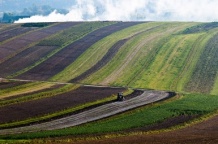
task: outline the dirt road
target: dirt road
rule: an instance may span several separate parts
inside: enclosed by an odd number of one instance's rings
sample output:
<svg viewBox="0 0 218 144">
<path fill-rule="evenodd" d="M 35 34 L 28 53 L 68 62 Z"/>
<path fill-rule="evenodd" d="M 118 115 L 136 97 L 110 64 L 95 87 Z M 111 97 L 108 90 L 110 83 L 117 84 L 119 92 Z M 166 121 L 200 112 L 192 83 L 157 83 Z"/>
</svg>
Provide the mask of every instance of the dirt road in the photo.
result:
<svg viewBox="0 0 218 144">
<path fill-rule="evenodd" d="M 10 129 L 0 130 L 0 135 L 11 134 L 27 132 L 34 132 L 44 130 L 49 130 L 60 129 L 74 126 L 93 121 L 107 117 L 126 111 L 137 107 L 151 103 L 167 98 L 169 95 L 168 93 L 161 91 L 144 91 L 144 93 L 139 96 L 133 98 L 122 102 L 116 102 L 107 104 L 76 114 L 67 117 L 52 121 L 34 125 L 30 126 L 23 127 Z"/>
</svg>

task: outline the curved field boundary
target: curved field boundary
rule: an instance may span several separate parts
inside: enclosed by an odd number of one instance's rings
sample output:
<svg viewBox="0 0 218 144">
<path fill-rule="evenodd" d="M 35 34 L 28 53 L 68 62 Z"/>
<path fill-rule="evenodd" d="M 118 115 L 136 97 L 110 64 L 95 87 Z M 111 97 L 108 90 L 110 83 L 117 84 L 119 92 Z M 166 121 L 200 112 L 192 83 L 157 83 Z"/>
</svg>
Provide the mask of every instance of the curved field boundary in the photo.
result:
<svg viewBox="0 0 218 144">
<path fill-rule="evenodd" d="M 107 64 L 116 54 L 123 45 L 129 40 L 134 37 L 136 37 L 136 36 L 141 34 L 141 33 L 149 31 L 156 28 L 156 27 L 149 29 L 135 34 L 132 36 L 128 38 L 120 40 L 113 45 L 103 57 L 100 61 L 99 61 L 93 66 L 89 69 L 80 75 L 69 81 L 74 83 L 80 81 L 84 79 L 93 73 L 97 71 Z"/>
<path fill-rule="evenodd" d="M 41 97 L 39 98 L 43 97 L 43 93 L 48 93 L 53 91 L 51 90 L 56 90 L 62 87 L 64 85 L 58 84 L 54 85 L 50 86 L 52 87 L 46 87 L 43 89 L 39 89 L 38 91 L 28 92 L 30 93 L 19 94 L 15 96 L 4 98 L 3 101 L 0 101 L 0 107 L 7 105 L 13 104 L 15 103 L 19 103 L 25 101 L 29 101 L 35 98 L 34 96 L 37 95 L 41 95 L 37 98 Z"/>
<path fill-rule="evenodd" d="M 88 82 L 93 84 L 94 83 L 99 83 L 103 85 L 129 85 L 131 81 L 132 82 L 136 82 L 132 79 L 138 78 L 137 77 L 139 73 L 140 72 L 145 69 L 145 65 L 144 67 L 143 64 L 148 64 L 148 62 L 145 62 L 147 59 L 156 54 L 156 51 L 154 54 L 155 48 L 153 48 L 153 43 L 158 41 L 170 33 L 178 31 L 177 29 L 182 26 L 176 25 L 170 25 L 166 23 L 156 28 L 155 28 L 151 31 L 146 32 L 136 37 L 135 37 L 129 41 L 125 45 L 115 57 L 110 62 L 109 64 L 102 69 L 88 78 L 83 82 L 87 83 Z"/>
<path fill-rule="evenodd" d="M 5 99 L 10 97 L 11 98 L 15 96 L 16 97 L 18 95 L 25 94 L 41 90 L 47 88 L 49 88 L 55 85 L 56 84 L 50 83 L 29 83 L 21 85 L 18 86 L 5 89 L 1 90 L 0 93 L 0 100 Z"/>
<path fill-rule="evenodd" d="M 2 90 L 8 88 L 15 87 L 23 84 L 27 84 L 27 82 L 24 82 L 20 81 L 22 82 L 12 81 L 10 82 L 0 82 L 0 90 Z"/>
<path fill-rule="evenodd" d="M 68 28 L 69 29 L 64 29 L 60 32 L 42 40 L 36 45 L 25 50 L 11 58 L 0 64 L 0 73 L 2 77 L 6 77 L 9 78 L 14 77 L 23 73 L 27 71 L 37 65 L 38 65 L 44 61 L 45 61 L 50 57 L 71 43 L 72 43 L 85 35 L 97 29 L 113 23 L 114 22 L 103 23 L 105 22 L 86 22 L 88 23 L 84 23 Z"/>
<path fill-rule="evenodd" d="M 35 30 L 35 28 L 27 27 L 20 27 L 12 29 L 11 29 L 7 31 L 5 31 L 1 33 L 0 34 L 0 43 L 4 41 L 5 40 L 15 37 L 21 34 L 23 34 L 32 30 Z"/>
<path fill-rule="evenodd" d="M 16 78 L 23 79 L 24 79 L 45 80 L 51 77 L 60 72 L 74 61 L 85 51 L 92 45 L 103 38 L 115 32 L 134 25 L 141 23 L 142 22 L 120 22 L 115 24 L 101 28 L 87 35 L 73 43 L 69 45 L 60 51 L 44 62 L 30 70 L 23 74 L 22 74 Z"/>
<path fill-rule="evenodd" d="M 47 114 L 52 113 L 84 104 L 85 103 L 92 102 L 106 98 L 114 94 L 116 94 L 125 90 L 124 88 L 118 88 L 98 87 L 79 87 L 81 88 L 67 92 L 50 97 L 35 100 L 26 102 L 19 103 L 7 106 L 1 107 L 0 110 L 0 114 L 1 120 L 0 118 L 0 123 L 4 123 L 23 120 L 34 117 L 42 116 Z"/>
<path fill-rule="evenodd" d="M 19 53 L 13 57 L 7 60 L 2 63 L 0 63 L 0 75 L 1 77 L 5 77 L 9 76 L 26 67 L 34 63 L 34 62 L 47 55 L 53 50 L 54 50 L 58 47 L 54 46 L 34 46 L 25 50 L 20 53 Z"/>
<path fill-rule="evenodd" d="M 20 24 L 0 24 L 0 34 L 5 32 L 9 30 L 16 29 L 18 27 L 20 27 Z"/>
<path fill-rule="evenodd" d="M 113 45 L 101 60 L 99 61 L 92 67 L 77 77 L 69 81 L 74 83 L 80 81 L 84 79 L 93 73 L 97 71 L 102 67 L 108 63 L 118 51 L 120 48 L 121 47 L 128 41 L 128 39 L 124 39 L 117 42 L 117 43 Z"/>
<path fill-rule="evenodd" d="M 27 132 L 34 132 L 44 130 L 52 130 L 65 128 L 74 126 L 93 121 L 97 120 L 117 114 L 122 112 L 142 106 L 151 103 L 167 98 L 169 95 L 168 93 L 161 91 L 143 91 L 145 92 L 141 95 L 136 97 L 122 102 L 116 102 L 97 107 L 80 113 L 63 118 L 40 124 L 29 126 L 17 128 L 2 130 L 0 132 L 1 135 L 9 134 L 13 134 Z"/>
<path fill-rule="evenodd" d="M 216 34 L 209 40 L 205 46 L 205 47 L 199 58 L 193 73 L 186 87 L 186 90 L 193 92 L 210 93 L 213 88 L 214 83 L 217 76 L 218 68 L 218 56 L 217 58 L 218 52 L 218 34 Z"/>
<path fill-rule="evenodd" d="M 53 34 L 58 32 L 59 31 L 65 29 L 63 28 L 68 28 L 80 23 L 76 22 L 74 23 L 60 23 L 53 25 L 49 27 L 44 28 L 31 32 L 28 33 L 24 35 L 18 37 L 14 39 L 8 41 L 0 45 L 0 62 L 2 62 L 11 57 L 14 55 L 15 55 L 26 48 L 27 48 L 36 42 L 40 41 L 40 40 L 45 38 Z"/>
<path fill-rule="evenodd" d="M 178 75 L 173 81 L 170 86 L 171 91 L 173 89 L 179 91 L 183 91 L 185 87 L 185 85 L 191 76 L 191 74 L 193 71 L 197 62 L 197 60 L 200 56 L 202 50 L 205 44 L 203 44 L 207 41 L 208 41 L 209 34 L 207 33 L 199 36 L 193 43 L 191 47 L 193 47 L 192 48 L 187 56 L 187 57 L 184 63 L 185 63 L 182 67 L 179 74 Z"/>
</svg>

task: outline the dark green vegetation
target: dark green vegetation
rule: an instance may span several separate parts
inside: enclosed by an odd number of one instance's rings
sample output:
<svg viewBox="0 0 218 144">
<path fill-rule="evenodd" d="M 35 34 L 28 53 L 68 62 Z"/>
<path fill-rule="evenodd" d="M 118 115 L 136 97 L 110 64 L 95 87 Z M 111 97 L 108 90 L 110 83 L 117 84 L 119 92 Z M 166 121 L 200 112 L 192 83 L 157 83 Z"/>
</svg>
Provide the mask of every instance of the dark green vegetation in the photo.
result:
<svg viewBox="0 0 218 144">
<path fill-rule="evenodd" d="M 35 80 L 34 82 L 8 86 L 8 88 L 2 81 L 0 84 L 0 107 L 8 106 L 23 103 L 33 102 L 39 100 L 51 99 L 60 94 L 67 93 L 72 90 L 78 90 L 78 86 L 73 83 L 86 84 L 127 87 L 136 88 L 161 90 L 174 91 L 180 93 L 177 98 L 173 98 L 169 101 L 147 106 L 99 121 L 67 129 L 36 133 L 25 134 L 3 137 L 9 139 L 22 139 L 71 135 L 102 133 L 144 128 L 150 125 L 154 125 L 171 119 L 175 122 L 172 126 L 179 124 L 176 120 L 183 117 L 188 120 L 212 113 L 218 110 L 218 74 L 218 22 L 211 23 L 157 22 L 136 23 L 132 22 L 78 22 L 71 25 L 67 23 L 68 28 L 59 26 L 55 32 L 51 33 L 51 27 L 58 26 L 58 23 L 53 23 L 13 25 L 8 26 L 0 25 L 0 34 L 16 31 L 16 36 L 11 34 L 9 39 L 2 38 L 2 42 L 0 45 L 0 58 L 3 57 L 0 66 L 0 76 L 6 78 L 16 78 L 28 80 Z M 99 101 L 85 102 L 79 106 L 72 107 L 47 114 L 44 118 L 35 117 L 26 121 L 17 121 L 13 123 L 6 123 L 2 128 L 26 124 L 40 120 L 50 120 L 52 114 L 58 116 L 97 104 L 101 104 L 110 101 L 114 96 L 111 95 L 107 98 L 103 98 Z M 46 37 L 36 41 L 32 40 L 36 37 L 37 30 L 40 30 L 40 35 L 46 32 Z M 39 27 L 25 30 L 26 33 L 17 32 L 22 27 Z M 28 33 L 35 33 L 34 37 L 30 38 L 23 37 Z M 72 84 L 64 86 L 61 85 L 62 82 L 71 82 Z M 30 46 L 22 45 L 23 41 L 27 41 Z M 22 49 L 17 52 L 17 45 Z M 47 82 L 36 82 L 42 80 Z M 47 83 L 49 81 L 58 83 Z M 16 45 L 12 44 L 17 41 Z"/>
<path fill-rule="evenodd" d="M 45 27 L 49 25 L 51 23 L 26 23 L 21 25 L 23 27 Z"/>
</svg>

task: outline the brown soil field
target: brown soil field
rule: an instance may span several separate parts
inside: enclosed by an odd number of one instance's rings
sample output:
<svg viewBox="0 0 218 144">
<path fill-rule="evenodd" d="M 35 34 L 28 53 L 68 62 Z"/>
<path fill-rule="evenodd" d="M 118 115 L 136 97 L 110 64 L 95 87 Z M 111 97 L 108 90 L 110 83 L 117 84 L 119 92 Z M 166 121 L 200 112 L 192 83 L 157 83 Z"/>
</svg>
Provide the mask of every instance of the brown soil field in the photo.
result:
<svg viewBox="0 0 218 144">
<path fill-rule="evenodd" d="M 90 102 L 105 98 L 112 95 L 125 90 L 124 88 L 117 88 L 99 87 L 95 87 L 83 86 L 75 90 L 62 94 L 61 94 L 51 97 L 20 103 L 15 104 L 3 107 L 0 108 L 0 114 L 1 120 L 0 118 L 0 123 L 5 123 L 9 122 L 22 120 L 42 115 L 51 113 L 73 107 Z"/>
<path fill-rule="evenodd" d="M 31 44 L 31 43 L 40 41 L 40 40 L 45 38 L 60 31 L 61 30 L 71 27 L 80 23 L 74 22 L 76 23 L 71 22 L 73 23 L 59 23 L 55 25 L 34 31 L 19 37 L 11 40 L 1 45 L 0 46 L 0 51 L 5 51 L 3 52 L 5 53 L 1 52 L 0 59 L 0 61 L 4 60 L 6 58 L 11 55 L 13 55 L 17 53 L 23 49 L 25 47 L 26 47 Z"/>
<path fill-rule="evenodd" d="M 18 81 L 20 82 L 16 81 L 11 81 L 9 82 L 0 82 L 0 90 L 4 90 L 3 89 L 15 87 L 23 84 L 24 84 L 28 83 L 26 82 Z"/>
<path fill-rule="evenodd" d="M 5 77 L 8 76 L 33 64 L 41 58 L 45 56 L 50 52 L 58 47 L 52 46 L 34 46 L 27 49 L 13 57 L 0 64 L 0 75 L 1 77 Z"/>
<path fill-rule="evenodd" d="M 196 144 L 213 144 L 218 143 L 218 123 L 217 125 L 218 120 L 218 116 L 216 116 L 212 118 L 203 122 L 190 126 L 182 129 L 168 132 L 164 132 L 155 134 L 143 134 L 118 137 L 114 138 L 102 139 L 100 140 L 86 141 L 74 142 L 78 144 L 83 144 L 87 143 L 92 144 L 109 144 L 114 143 L 125 144 L 129 143 L 134 144 Z"/>
<path fill-rule="evenodd" d="M 2 24 L 1 22 L 0 27 L 0 34 L 12 29 L 14 29 L 21 26 L 19 25 L 21 24 Z"/>
<path fill-rule="evenodd" d="M 21 34 L 26 34 L 24 33 L 28 32 L 32 30 L 34 30 L 37 28 L 23 27 L 20 27 L 13 29 L 6 31 L 5 31 L 1 33 L 0 34 L 0 42 L 4 42 L 2 41 L 7 40 L 11 38 L 12 38 Z"/>
<path fill-rule="evenodd" d="M 97 71 L 107 64 L 115 55 L 118 51 L 128 40 L 129 39 L 124 39 L 119 41 L 111 47 L 101 60 L 96 63 L 96 64 L 86 71 L 80 75 L 69 81 L 72 82 L 78 82 L 84 79 L 93 73 Z"/>
<path fill-rule="evenodd" d="M 18 98 L 23 97 L 29 96 L 32 95 L 43 92 L 51 91 L 52 90 L 57 89 L 63 86 L 64 85 L 59 84 L 52 86 L 53 87 L 43 89 L 36 91 L 27 93 L 14 96 L 10 97 L 7 97 L 0 100 L 9 100 Z"/>
<path fill-rule="evenodd" d="M 46 80 L 51 77 L 63 70 L 65 68 L 74 61 L 85 51 L 92 45 L 96 42 L 105 37 L 115 32 L 134 25 L 139 24 L 139 22 L 120 22 L 115 24 L 101 28 L 93 32 L 92 32 L 84 37 L 69 45 L 53 56 L 44 62 L 25 73 L 17 77 L 17 78 L 21 79 L 40 80 Z"/>
</svg>

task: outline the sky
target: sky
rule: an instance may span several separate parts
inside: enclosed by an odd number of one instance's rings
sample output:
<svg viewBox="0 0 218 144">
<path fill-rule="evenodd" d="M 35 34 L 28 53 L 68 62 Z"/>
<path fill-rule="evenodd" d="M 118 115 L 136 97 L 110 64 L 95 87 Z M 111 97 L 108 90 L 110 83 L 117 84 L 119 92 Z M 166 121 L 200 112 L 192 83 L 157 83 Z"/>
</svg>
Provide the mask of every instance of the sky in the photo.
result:
<svg viewBox="0 0 218 144">
<path fill-rule="evenodd" d="M 37 14 L 29 18 L 21 19 L 16 22 L 52 22 L 75 21 L 103 21 L 107 20 L 124 21 L 188 21 L 205 22 L 209 22 L 218 21 L 218 9 L 217 11 L 218 4 L 218 0 L 0 0 L 0 12 L 3 5 L 7 7 L 10 7 L 9 2 L 14 2 L 13 5 L 18 6 L 22 3 L 23 6 L 29 7 L 33 5 L 38 5 L 42 4 L 51 6 L 53 9 L 49 14 L 45 15 Z M 57 9 L 65 9 L 68 11 L 66 13 L 62 13 Z M 21 7 L 18 8 L 21 9 Z"/>
</svg>

